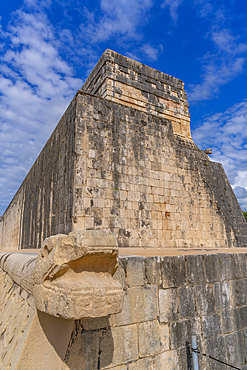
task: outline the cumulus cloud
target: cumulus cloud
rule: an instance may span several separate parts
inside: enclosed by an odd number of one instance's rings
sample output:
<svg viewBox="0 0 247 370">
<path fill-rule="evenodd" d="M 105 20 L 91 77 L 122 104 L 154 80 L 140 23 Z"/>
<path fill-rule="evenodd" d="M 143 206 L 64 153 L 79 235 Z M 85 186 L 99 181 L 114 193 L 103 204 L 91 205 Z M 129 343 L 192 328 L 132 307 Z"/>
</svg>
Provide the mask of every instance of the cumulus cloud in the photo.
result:
<svg viewBox="0 0 247 370">
<path fill-rule="evenodd" d="M 247 210 L 247 194 L 242 189 L 243 187 L 247 192 L 247 129 L 247 101 L 243 101 L 242 103 L 236 104 L 222 113 L 207 117 L 204 121 L 201 126 L 194 130 L 192 134 L 194 140 L 201 149 L 212 147 L 213 149 L 213 154 L 211 158 L 214 161 L 222 163 L 226 171 L 233 188 L 236 189 L 236 195 L 243 210 Z"/>
<path fill-rule="evenodd" d="M 81 87 L 82 81 L 73 77 L 73 69 L 59 56 L 57 41 L 54 36 L 52 27 L 45 16 L 40 13 L 34 14 L 29 14 L 19 10 L 14 16 L 14 21 L 9 26 L 7 31 L 1 34 L 3 42 L 7 40 L 11 46 L 8 50 L 3 50 L 0 68 L 0 119 L 1 123 L 0 134 L 1 149 L 0 154 L 0 164 L 1 213 L 9 202 L 34 161 L 77 89 Z"/>
</svg>

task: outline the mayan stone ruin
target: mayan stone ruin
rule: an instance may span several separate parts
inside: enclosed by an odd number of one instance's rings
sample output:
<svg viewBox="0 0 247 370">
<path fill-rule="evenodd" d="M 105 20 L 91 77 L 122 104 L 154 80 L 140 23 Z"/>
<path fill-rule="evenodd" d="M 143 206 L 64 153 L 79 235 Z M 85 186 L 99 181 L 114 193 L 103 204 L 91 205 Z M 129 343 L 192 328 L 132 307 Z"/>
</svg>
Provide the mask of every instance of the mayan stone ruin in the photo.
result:
<svg viewBox="0 0 247 370">
<path fill-rule="evenodd" d="M 189 370 L 186 343 L 191 341 L 191 334 L 195 332 L 199 349 L 219 359 L 242 369 L 247 370 L 247 224 L 221 164 L 211 161 L 206 153 L 198 148 L 191 137 L 189 108 L 183 82 L 112 51 L 106 50 L 80 90 L 76 94 L 45 146 L 0 220 L 0 370 L 95 370 L 102 369 L 125 370 Z M 226 369 L 225 365 L 211 362 L 210 358 L 199 356 L 199 370 Z"/>
</svg>

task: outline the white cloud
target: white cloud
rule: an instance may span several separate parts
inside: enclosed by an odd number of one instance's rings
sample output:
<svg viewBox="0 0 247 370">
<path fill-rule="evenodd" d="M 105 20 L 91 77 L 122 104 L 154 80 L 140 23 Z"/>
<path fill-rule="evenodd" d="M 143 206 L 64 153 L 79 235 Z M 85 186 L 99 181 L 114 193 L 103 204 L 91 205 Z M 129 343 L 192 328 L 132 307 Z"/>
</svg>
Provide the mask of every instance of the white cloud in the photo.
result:
<svg viewBox="0 0 247 370">
<path fill-rule="evenodd" d="M 213 7 L 211 3 L 207 1 L 208 2 L 200 1 L 195 1 L 196 4 L 201 5 L 199 9 L 200 9 L 199 12 L 200 17 L 204 18 L 208 18 L 213 12 Z"/>
<path fill-rule="evenodd" d="M 159 53 L 163 51 L 163 47 L 160 44 L 158 48 L 156 48 L 148 44 L 144 44 L 140 49 L 144 54 L 146 58 L 147 59 L 152 61 L 156 61 L 158 58 Z"/>
<path fill-rule="evenodd" d="M 71 68 L 60 56 L 58 50 L 58 43 L 54 36 L 52 27 L 45 16 L 40 13 L 36 14 L 28 14 L 22 11 L 17 11 L 14 17 L 14 22 L 8 27 L 8 31 L 2 34 L 3 41 L 8 39 L 11 47 L 2 53 L 0 69 L 0 140 L 1 144 L 0 157 L 0 171 L 1 203 L 1 213 L 9 202 L 37 156 L 77 89 L 81 87 L 82 81 L 73 77 L 73 72 Z"/>
<path fill-rule="evenodd" d="M 234 183 L 232 185 L 234 189 L 240 187 L 245 189 L 246 191 L 247 189 L 247 170 L 242 170 L 244 171 L 237 171 L 237 174 L 235 178 L 234 179 Z M 241 194 L 245 194 L 243 191 Z M 247 193 L 246 196 L 247 198 Z"/>
<path fill-rule="evenodd" d="M 234 56 L 247 51 L 247 45 L 242 43 L 238 43 L 238 37 L 234 37 L 231 33 L 230 30 L 225 29 L 217 30 L 213 29 L 211 33 L 211 38 L 212 40 L 215 44 L 220 52 L 225 52 L 229 55 L 230 55 Z"/>
<path fill-rule="evenodd" d="M 247 198 L 247 193 L 246 189 L 240 186 L 236 186 L 235 188 L 234 186 L 234 191 L 236 195 L 239 199 L 243 199 Z M 245 178 L 244 178 L 246 181 L 247 177 L 247 173 L 245 173 Z"/>
<path fill-rule="evenodd" d="M 212 160 L 218 162 L 222 163 L 226 171 L 230 181 L 234 189 L 238 187 L 244 188 L 247 192 L 247 108 L 247 101 L 243 101 L 242 103 L 236 104 L 222 113 L 216 114 L 204 120 L 203 124 L 193 131 L 192 135 L 195 142 L 201 149 L 205 149 L 209 147 L 213 148 Z M 239 199 L 240 204 L 244 210 L 247 210 L 247 197 L 242 198 L 243 190 Z M 238 196 L 239 189 L 235 193 Z"/>
<path fill-rule="evenodd" d="M 94 12 L 89 12 L 87 8 L 84 8 L 86 19 L 87 17 L 87 22 L 83 23 L 80 27 L 84 34 L 91 42 L 95 43 L 108 40 L 111 36 L 118 37 L 130 38 L 133 40 L 139 39 L 142 37 L 138 30 L 141 24 L 145 23 L 145 19 L 147 16 L 147 12 L 153 5 L 153 0 L 120 0 L 116 1 L 108 0 L 101 0 L 100 4 L 103 15 L 97 20 Z"/>
<path fill-rule="evenodd" d="M 234 37 L 229 30 L 225 29 L 216 30 L 213 26 L 210 37 L 216 49 L 215 53 L 207 53 L 202 60 L 203 64 L 202 68 L 204 72 L 202 75 L 202 81 L 200 84 L 188 86 L 188 97 L 191 102 L 196 101 L 211 99 L 219 93 L 221 86 L 226 84 L 244 71 L 244 67 L 246 60 L 247 43 L 246 45 L 238 41 L 238 37 Z"/>
<path fill-rule="evenodd" d="M 238 75 L 242 73 L 244 69 L 245 58 L 238 58 L 228 60 L 224 58 L 218 66 L 217 61 L 212 60 L 211 62 L 203 66 L 204 73 L 202 76 L 203 80 L 201 84 L 192 85 L 188 85 L 188 97 L 190 102 L 206 100 L 215 98 L 220 91 L 220 87 L 226 84 L 233 79 Z"/>
<path fill-rule="evenodd" d="M 24 4 L 29 7 L 32 8 L 36 9 L 49 8 L 51 5 L 51 0 L 24 0 Z"/>
<path fill-rule="evenodd" d="M 118 44 L 124 46 L 127 50 L 125 54 L 131 58 L 139 61 L 143 60 L 156 61 L 159 55 L 164 50 L 162 45 L 155 46 L 151 45 L 148 42 L 142 43 L 143 35 L 140 28 L 148 21 L 148 12 L 154 4 L 154 0 L 120 0 L 116 1 L 106 0 L 100 0 L 100 17 L 97 16 L 97 11 L 90 11 L 85 7 L 83 8 L 83 12 L 85 20 L 80 26 L 81 33 L 83 36 L 83 40 L 90 45 L 101 43 L 114 38 Z M 133 48 L 126 43 L 130 41 L 135 43 L 135 47 Z M 91 65 L 94 66 L 95 60 Z"/>
<path fill-rule="evenodd" d="M 176 24 L 178 19 L 178 16 L 177 11 L 179 7 L 183 2 L 183 0 L 166 0 L 161 4 L 161 8 L 164 8 L 168 7 L 170 12 L 171 17 L 174 23 Z"/>
<path fill-rule="evenodd" d="M 155 47 L 151 45 L 146 43 L 138 48 L 133 50 L 132 52 L 126 52 L 126 55 L 132 59 L 136 60 L 137 61 L 156 61 L 161 53 L 163 52 L 163 47 L 161 44 Z"/>
<path fill-rule="evenodd" d="M 237 197 L 241 207 L 244 211 L 247 211 L 247 171 L 245 170 L 241 171 L 237 171 L 237 175 L 234 180 L 234 183 L 232 184 L 236 197 Z"/>
<path fill-rule="evenodd" d="M 204 37 L 212 41 L 212 48 L 213 52 L 207 53 L 200 59 L 202 66 L 201 83 L 188 85 L 188 97 L 190 102 L 201 101 L 215 98 L 219 94 L 221 86 L 226 84 L 237 76 L 243 73 L 246 59 L 247 44 L 240 41 L 240 35 L 234 36 L 226 26 L 231 18 L 231 16 L 224 6 L 212 2 L 208 0 L 192 0 L 190 5 L 196 8 L 197 17 L 207 21 L 205 29 L 205 33 Z M 166 0 L 161 4 L 161 8 L 169 8 L 170 14 L 175 25 L 178 20 L 178 8 L 183 4 L 183 0 Z"/>
</svg>

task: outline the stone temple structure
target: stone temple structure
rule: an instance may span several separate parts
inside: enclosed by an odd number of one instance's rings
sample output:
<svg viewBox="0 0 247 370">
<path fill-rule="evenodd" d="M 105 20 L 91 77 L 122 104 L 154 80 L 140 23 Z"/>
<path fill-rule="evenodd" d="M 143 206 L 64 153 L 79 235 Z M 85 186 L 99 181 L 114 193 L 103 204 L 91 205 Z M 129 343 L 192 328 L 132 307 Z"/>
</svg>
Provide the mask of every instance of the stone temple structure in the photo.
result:
<svg viewBox="0 0 247 370">
<path fill-rule="evenodd" d="M 119 246 L 144 247 L 228 247 L 247 245 L 247 233 L 246 224 L 237 201 L 221 165 L 210 161 L 207 155 L 194 144 L 190 134 L 190 120 L 187 100 L 182 81 L 172 77 L 108 50 L 106 50 L 81 89 L 74 98 L 3 216 L 1 224 L 2 232 L 1 247 L 16 248 L 38 248 L 46 237 L 60 233 L 68 233 L 73 230 L 104 229 L 111 230 L 117 237 Z"/>
<path fill-rule="evenodd" d="M 201 350 L 223 361 L 246 370 L 247 356 L 247 224 L 222 166 L 209 160 L 208 155 L 197 147 L 191 138 L 189 109 L 183 82 L 112 51 L 106 50 L 81 89 L 76 94 L 0 221 L 0 368 L 8 370 L 30 369 L 53 370 L 92 370 L 103 369 L 126 370 L 188 370 L 188 351 L 191 334 L 195 333 Z M 226 368 L 205 357 L 199 357 L 200 370 Z"/>
</svg>

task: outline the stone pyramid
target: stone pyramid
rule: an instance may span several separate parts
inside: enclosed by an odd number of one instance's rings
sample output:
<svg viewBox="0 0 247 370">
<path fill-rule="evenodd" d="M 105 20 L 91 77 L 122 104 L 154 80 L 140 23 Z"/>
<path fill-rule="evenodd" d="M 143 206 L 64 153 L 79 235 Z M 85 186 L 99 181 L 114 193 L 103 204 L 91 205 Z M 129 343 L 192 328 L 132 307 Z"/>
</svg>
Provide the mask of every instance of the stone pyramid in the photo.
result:
<svg viewBox="0 0 247 370">
<path fill-rule="evenodd" d="M 1 248 L 38 248 L 46 237 L 75 230 L 102 229 L 110 230 L 116 235 L 120 247 L 203 248 L 247 246 L 247 224 L 221 164 L 210 161 L 208 155 L 197 147 L 191 138 L 189 109 L 183 82 L 179 80 L 112 51 L 106 50 L 81 89 L 76 94 L 0 221 Z"/>
</svg>

